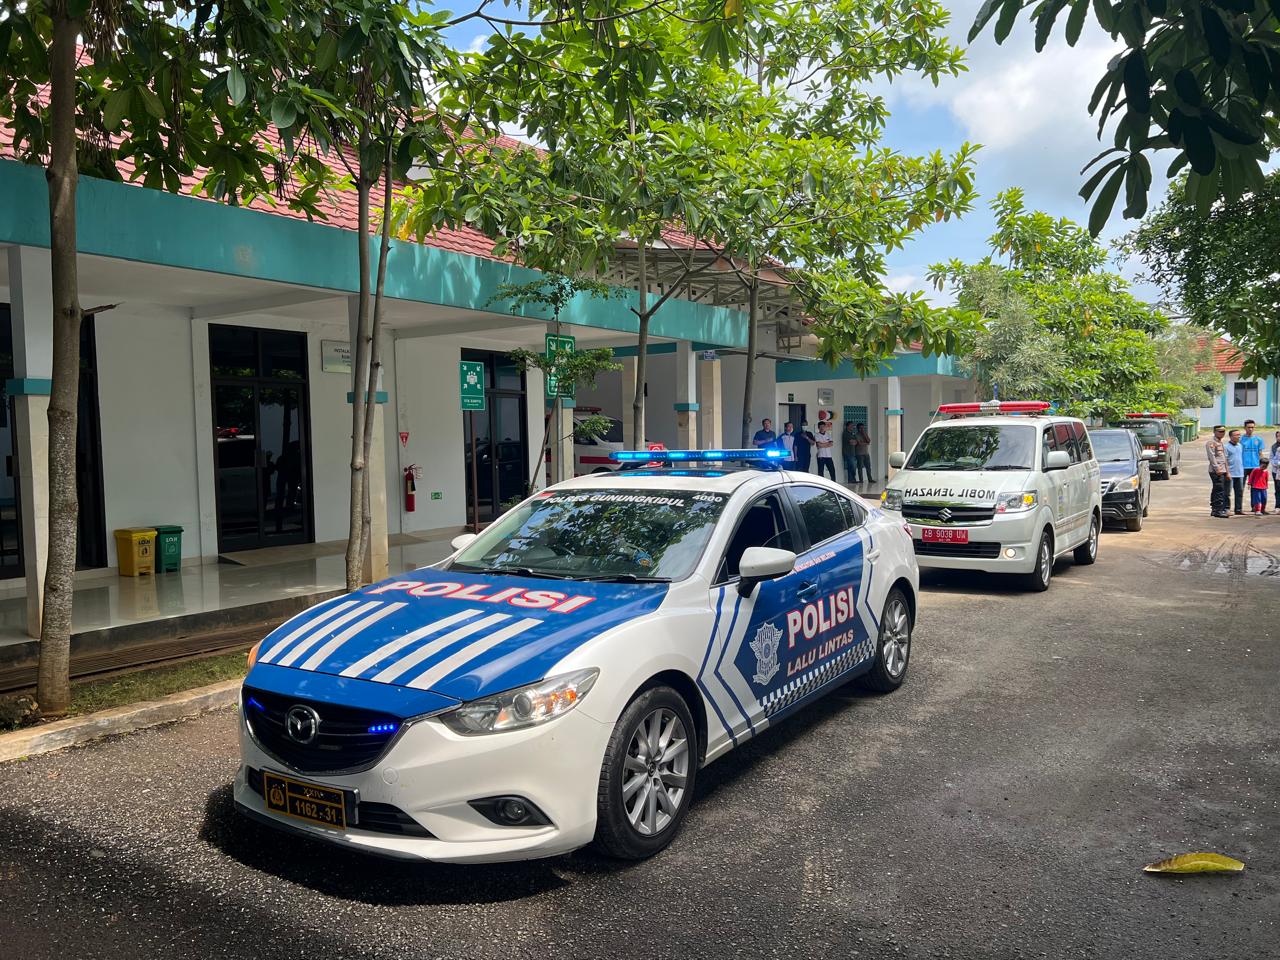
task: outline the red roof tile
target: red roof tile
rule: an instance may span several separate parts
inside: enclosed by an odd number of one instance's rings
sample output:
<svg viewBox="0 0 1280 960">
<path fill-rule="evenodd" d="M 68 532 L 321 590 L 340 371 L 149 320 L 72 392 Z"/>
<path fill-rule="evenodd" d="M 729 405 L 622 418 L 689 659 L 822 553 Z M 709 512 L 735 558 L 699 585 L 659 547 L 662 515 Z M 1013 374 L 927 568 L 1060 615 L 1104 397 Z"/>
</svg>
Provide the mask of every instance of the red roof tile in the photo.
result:
<svg viewBox="0 0 1280 960">
<path fill-rule="evenodd" d="M 1214 356 L 1212 369 L 1224 374 L 1235 374 L 1240 372 L 1243 367 L 1244 360 L 1236 347 L 1231 342 L 1221 338 L 1216 338 L 1213 343 L 1213 352 Z M 1210 371 L 1210 365 L 1203 363 L 1198 363 L 1195 368 L 1196 372 L 1202 373 Z M 1197 346 L 1203 350 L 1208 338 L 1201 337 L 1197 339 Z"/>
</svg>

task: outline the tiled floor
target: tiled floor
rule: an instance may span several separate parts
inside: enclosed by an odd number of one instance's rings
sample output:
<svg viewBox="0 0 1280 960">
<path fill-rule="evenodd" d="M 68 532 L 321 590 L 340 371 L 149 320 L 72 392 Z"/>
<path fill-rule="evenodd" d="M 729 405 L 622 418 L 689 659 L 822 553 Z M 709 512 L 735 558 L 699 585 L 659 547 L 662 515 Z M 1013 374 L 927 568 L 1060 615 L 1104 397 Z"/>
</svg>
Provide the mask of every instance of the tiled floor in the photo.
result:
<svg viewBox="0 0 1280 960">
<path fill-rule="evenodd" d="M 312 556 L 313 548 L 304 544 L 301 560 L 280 559 L 272 564 L 245 566 L 223 563 L 184 567 L 181 571 L 139 578 L 112 576 L 86 581 L 76 587 L 73 614 L 73 633 L 263 602 L 295 595 L 307 595 L 343 587 L 345 571 L 343 555 Z M 408 542 L 390 547 L 390 566 L 393 574 L 443 559 L 450 551 L 448 540 Z M 25 597 L 21 592 L 7 591 L 0 598 L 0 645 L 28 641 L 25 629 Z"/>
</svg>

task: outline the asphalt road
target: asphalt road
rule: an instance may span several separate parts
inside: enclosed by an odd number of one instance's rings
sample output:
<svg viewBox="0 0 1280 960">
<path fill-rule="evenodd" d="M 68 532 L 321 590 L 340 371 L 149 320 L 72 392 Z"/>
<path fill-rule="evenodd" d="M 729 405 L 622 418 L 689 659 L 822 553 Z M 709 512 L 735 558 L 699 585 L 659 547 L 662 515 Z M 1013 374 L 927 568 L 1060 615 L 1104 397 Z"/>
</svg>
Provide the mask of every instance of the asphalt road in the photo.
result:
<svg viewBox="0 0 1280 960">
<path fill-rule="evenodd" d="M 1035 596 L 983 577 L 928 577 L 908 683 L 888 698 L 843 691 L 708 768 L 700 780 L 697 804 L 674 846 L 651 861 L 626 867 L 585 852 L 550 861 L 477 868 L 388 863 L 276 834 L 237 818 L 228 789 L 237 762 L 231 711 L 0 768 L 0 952 L 13 959 L 236 957 L 332 960 L 349 957 L 940 957 L 1280 957 L 1280 517 L 1210 520 L 1201 465 L 1190 455 L 1182 477 L 1158 484 L 1151 519 L 1143 533 L 1107 532 L 1091 569 L 1060 561 L 1050 593 Z M 1248 864 L 1243 874 L 1161 878 L 1141 873 L 1143 863 L 1201 848 L 1230 853 Z"/>
</svg>

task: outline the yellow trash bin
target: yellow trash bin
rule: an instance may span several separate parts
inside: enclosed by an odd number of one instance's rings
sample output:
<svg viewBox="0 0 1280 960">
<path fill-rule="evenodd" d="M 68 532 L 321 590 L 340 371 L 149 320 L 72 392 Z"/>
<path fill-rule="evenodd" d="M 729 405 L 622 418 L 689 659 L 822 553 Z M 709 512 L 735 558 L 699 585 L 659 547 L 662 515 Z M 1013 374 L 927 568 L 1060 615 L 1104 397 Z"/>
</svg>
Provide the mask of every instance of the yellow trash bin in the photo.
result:
<svg viewBox="0 0 1280 960">
<path fill-rule="evenodd" d="M 126 528 L 114 530 L 120 574 L 134 577 L 146 574 L 155 575 L 155 558 L 156 532 L 155 528 Z"/>
</svg>

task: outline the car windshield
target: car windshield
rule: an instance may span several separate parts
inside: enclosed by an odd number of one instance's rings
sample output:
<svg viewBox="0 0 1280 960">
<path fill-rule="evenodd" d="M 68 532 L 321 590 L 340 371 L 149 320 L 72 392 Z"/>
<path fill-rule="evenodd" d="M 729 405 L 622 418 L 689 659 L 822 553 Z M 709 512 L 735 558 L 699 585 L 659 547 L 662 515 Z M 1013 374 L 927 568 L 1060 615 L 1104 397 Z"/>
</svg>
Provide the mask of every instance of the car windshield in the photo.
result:
<svg viewBox="0 0 1280 960">
<path fill-rule="evenodd" d="M 501 516 L 473 542 L 462 549 L 450 564 L 453 569 L 571 579 L 650 580 L 681 580 L 692 572 L 728 499 L 726 495 L 691 490 L 647 489 L 554 490 L 538 495 Z"/>
<path fill-rule="evenodd" d="M 917 443 L 906 465 L 906 469 L 971 471 L 976 470 L 1028 470 L 1033 469 L 1037 428 L 1031 425 L 1002 425 L 974 423 L 960 426 L 941 426 L 927 429 Z"/>
<path fill-rule="evenodd" d="M 1131 440 L 1127 432 L 1116 430 L 1108 431 L 1091 431 L 1089 435 L 1092 443 L 1096 459 L 1100 462 L 1108 462 L 1129 461 L 1133 459 Z"/>
</svg>

